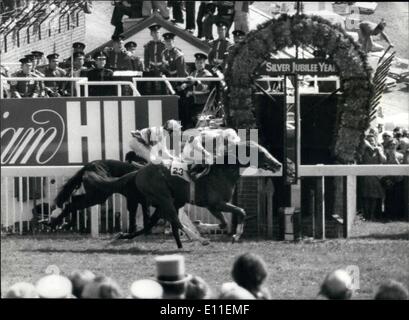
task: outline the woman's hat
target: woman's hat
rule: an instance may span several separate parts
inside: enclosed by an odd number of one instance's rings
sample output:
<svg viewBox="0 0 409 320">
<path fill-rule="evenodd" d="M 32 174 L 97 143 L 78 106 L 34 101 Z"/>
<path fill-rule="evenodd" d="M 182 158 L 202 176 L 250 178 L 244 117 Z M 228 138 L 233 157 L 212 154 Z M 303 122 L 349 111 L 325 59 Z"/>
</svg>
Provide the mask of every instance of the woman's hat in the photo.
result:
<svg viewBox="0 0 409 320">
<path fill-rule="evenodd" d="M 49 275 L 42 278 L 37 282 L 36 289 L 38 293 L 41 298 L 57 299 L 66 298 L 70 296 L 72 292 L 72 283 L 67 277 L 55 274 Z"/>
<path fill-rule="evenodd" d="M 142 279 L 144 280 L 140 280 L 133 282 L 130 289 L 131 293 L 131 297 L 135 299 L 161 299 L 163 295 L 163 289 L 162 287 L 157 281 L 148 279 Z"/>
<path fill-rule="evenodd" d="M 30 283 L 24 282 L 19 282 L 10 287 L 5 296 L 5 298 L 17 299 L 28 298 L 39 298 L 39 296 L 36 290 L 35 286 Z"/>
</svg>

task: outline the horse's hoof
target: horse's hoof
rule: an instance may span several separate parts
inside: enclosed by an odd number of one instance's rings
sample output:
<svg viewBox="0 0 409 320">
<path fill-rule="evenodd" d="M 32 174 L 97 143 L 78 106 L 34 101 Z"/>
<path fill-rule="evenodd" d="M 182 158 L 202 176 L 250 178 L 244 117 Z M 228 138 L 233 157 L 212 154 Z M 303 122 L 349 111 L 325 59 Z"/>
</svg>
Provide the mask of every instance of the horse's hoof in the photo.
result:
<svg viewBox="0 0 409 320">
<path fill-rule="evenodd" d="M 119 240 L 126 239 L 126 234 L 121 232 L 119 233 L 115 236 L 114 240 Z"/>
<path fill-rule="evenodd" d="M 210 243 L 210 242 L 207 238 L 206 240 L 204 240 L 200 243 L 204 246 L 211 244 Z"/>
<path fill-rule="evenodd" d="M 233 235 L 232 238 L 232 243 L 235 243 L 239 241 L 239 237 L 237 235 Z"/>
</svg>

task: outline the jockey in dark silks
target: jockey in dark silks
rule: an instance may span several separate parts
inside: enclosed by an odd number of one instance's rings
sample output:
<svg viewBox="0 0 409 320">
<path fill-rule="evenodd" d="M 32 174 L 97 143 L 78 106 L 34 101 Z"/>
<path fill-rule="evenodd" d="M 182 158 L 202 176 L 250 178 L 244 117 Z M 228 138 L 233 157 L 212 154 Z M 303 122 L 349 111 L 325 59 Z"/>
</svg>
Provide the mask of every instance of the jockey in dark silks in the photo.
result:
<svg viewBox="0 0 409 320">
<path fill-rule="evenodd" d="M 217 157 L 223 156 L 224 152 L 230 145 L 239 143 L 240 139 L 235 130 L 230 128 L 226 129 L 221 128 L 211 122 L 209 125 L 209 129 L 205 129 L 196 136 L 191 136 L 187 142 L 183 149 L 182 156 L 183 161 L 193 164 L 190 167 L 189 174 L 195 181 L 200 177 L 202 172 L 211 164 L 214 164 Z"/>
</svg>

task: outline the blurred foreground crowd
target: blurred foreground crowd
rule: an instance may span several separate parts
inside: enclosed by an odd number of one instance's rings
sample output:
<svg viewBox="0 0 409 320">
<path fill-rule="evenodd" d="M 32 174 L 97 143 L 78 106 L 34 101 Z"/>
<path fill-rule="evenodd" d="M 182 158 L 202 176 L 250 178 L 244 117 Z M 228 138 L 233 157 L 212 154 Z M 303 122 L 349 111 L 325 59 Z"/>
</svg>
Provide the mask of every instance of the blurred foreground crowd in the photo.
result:
<svg viewBox="0 0 409 320">
<path fill-rule="evenodd" d="M 264 283 L 268 275 L 267 267 L 262 258 L 252 253 L 244 253 L 236 258 L 231 270 L 232 282 L 223 283 L 218 293 L 212 290 L 206 281 L 200 277 L 186 272 L 184 256 L 180 255 L 164 255 L 156 258 L 156 279 L 143 279 L 132 282 L 127 293 L 123 291 L 115 280 L 109 277 L 96 275 L 89 270 L 75 271 L 67 277 L 59 274 L 53 274 L 43 277 L 34 285 L 24 282 L 14 284 L 5 294 L 5 298 L 46 298 L 115 299 L 122 298 L 145 299 L 186 299 L 190 300 L 199 299 L 243 300 L 251 300 L 255 299 L 266 300 L 271 299 L 271 293 Z M 347 300 L 354 298 L 354 288 L 353 279 L 348 272 L 342 269 L 338 269 L 328 274 L 323 281 L 317 296 L 310 298 Z M 379 285 L 374 295 L 374 299 L 381 300 L 408 300 L 408 289 L 402 284 L 394 280 L 387 280 Z"/>
</svg>

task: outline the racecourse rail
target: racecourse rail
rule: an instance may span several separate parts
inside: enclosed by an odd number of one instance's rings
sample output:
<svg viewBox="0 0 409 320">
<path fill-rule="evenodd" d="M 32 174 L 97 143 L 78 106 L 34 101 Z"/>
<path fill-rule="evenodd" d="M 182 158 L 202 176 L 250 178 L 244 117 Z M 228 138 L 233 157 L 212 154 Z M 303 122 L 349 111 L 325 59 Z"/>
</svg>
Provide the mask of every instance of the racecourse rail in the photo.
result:
<svg viewBox="0 0 409 320">
<path fill-rule="evenodd" d="M 23 214 L 25 210 L 31 211 L 32 205 L 30 201 L 24 202 L 21 196 L 19 200 L 10 203 L 10 199 L 15 199 L 9 195 L 14 192 L 16 187 L 16 177 L 18 180 L 19 194 L 23 194 L 23 185 L 22 181 L 23 177 L 37 177 L 41 178 L 41 198 L 37 200 L 39 204 L 45 202 L 51 204 L 57 193 L 58 189 L 65 181 L 79 170 L 83 166 L 53 166 L 35 167 L 12 166 L 1 168 L 2 199 L 3 198 L 4 210 L 13 212 L 13 223 L 12 228 L 15 232 L 15 225 L 14 221 L 18 221 L 19 227 L 19 233 L 23 234 Z M 346 187 L 345 195 L 347 195 L 344 200 L 348 202 L 344 216 L 345 221 L 344 224 L 345 231 L 344 236 L 348 236 L 356 211 L 356 176 L 371 176 L 381 174 L 391 176 L 409 176 L 409 165 L 300 165 L 299 177 L 317 177 L 317 184 L 321 184 L 322 188 L 321 200 L 324 201 L 324 177 L 342 177 Z M 105 215 L 105 221 L 100 220 L 101 208 L 99 205 L 91 208 L 91 217 L 89 222 L 84 216 L 84 224 L 90 224 L 91 236 L 96 237 L 100 234 L 100 229 L 103 223 L 108 227 L 108 214 Z M 120 229 L 126 231 L 128 227 L 128 215 L 124 199 L 120 195 L 111 197 L 107 202 L 106 205 L 111 202 L 113 208 L 119 207 L 120 217 Z M 218 223 L 209 215 L 206 216 L 200 211 L 201 217 L 189 215 L 192 220 L 199 219 L 206 223 Z M 325 206 L 322 205 L 321 217 L 322 221 L 321 226 L 323 230 L 322 236 L 325 240 Z M 283 176 L 281 171 L 280 173 L 268 174 L 263 173 L 262 176 L 279 177 Z M 27 199 L 30 198 L 29 189 L 29 183 L 26 184 Z M 10 222 L 2 219 L 2 224 L 8 226 Z M 79 221 L 81 215 L 77 215 L 77 224 Z M 112 222 L 115 228 L 115 215 Z M 254 176 L 260 176 L 256 172 Z M 141 216 L 139 209 L 137 214 Z M 46 181 L 45 185 L 42 181 Z M 44 211 L 42 215 L 44 218 Z"/>
</svg>

